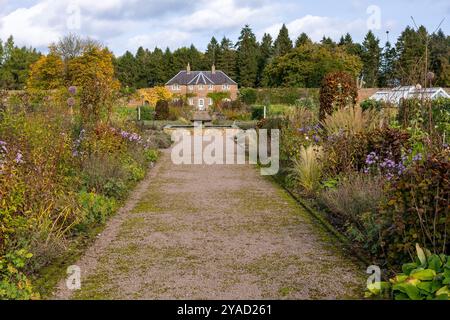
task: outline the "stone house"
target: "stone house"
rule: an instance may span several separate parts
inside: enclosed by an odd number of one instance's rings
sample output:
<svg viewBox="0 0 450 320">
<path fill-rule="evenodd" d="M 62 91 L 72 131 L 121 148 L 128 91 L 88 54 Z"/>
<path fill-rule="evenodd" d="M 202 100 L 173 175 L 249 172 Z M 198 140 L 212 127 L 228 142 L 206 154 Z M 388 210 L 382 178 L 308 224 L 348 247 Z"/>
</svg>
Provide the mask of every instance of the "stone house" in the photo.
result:
<svg viewBox="0 0 450 320">
<path fill-rule="evenodd" d="M 206 110 L 213 105 L 212 99 L 208 97 L 208 94 L 216 92 L 229 92 L 229 100 L 236 100 L 238 96 L 238 84 L 222 71 L 216 70 L 213 64 L 211 71 L 191 71 L 189 63 L 186 69 L 181 71 L 166 83 L 166 88 L 176 96 L 188 96 L 188 104 L 201 111 Z"/>
</svg>

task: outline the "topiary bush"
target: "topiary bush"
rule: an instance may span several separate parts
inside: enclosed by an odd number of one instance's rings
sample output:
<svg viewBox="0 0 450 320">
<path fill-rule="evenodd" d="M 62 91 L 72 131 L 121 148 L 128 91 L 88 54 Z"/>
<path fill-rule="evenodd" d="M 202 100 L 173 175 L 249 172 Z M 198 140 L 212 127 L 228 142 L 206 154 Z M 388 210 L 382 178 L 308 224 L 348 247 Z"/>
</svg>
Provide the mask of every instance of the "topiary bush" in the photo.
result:
<svg viewBox="0 0 450 320">
<path fill-rule="evenodd" d="M 326 116 L 332 114 L 335 110 L 349 106 L 355 105 L 358 97 L 358 91 L 355 78 L 351 74 L 344 72 L 337 72 L 333 73 L 330 73 L 324 77 L 320 90 L 320 120 L 324 120 Z"/>
<path fill-rule="evenodd" d="M 155 119 L 158 120 L 168 120 L 170 115 L 169 104 L 167 101 L 163 100 L 159 100 L 156 105 L 155 112 Z"/>
</svg>

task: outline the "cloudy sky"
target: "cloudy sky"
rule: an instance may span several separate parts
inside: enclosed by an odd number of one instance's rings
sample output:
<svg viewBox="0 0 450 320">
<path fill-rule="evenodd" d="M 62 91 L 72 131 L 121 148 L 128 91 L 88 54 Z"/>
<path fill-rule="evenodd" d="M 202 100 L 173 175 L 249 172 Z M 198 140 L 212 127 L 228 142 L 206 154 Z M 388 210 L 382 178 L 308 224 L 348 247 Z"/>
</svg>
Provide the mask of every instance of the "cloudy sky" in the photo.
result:
<svg viewBox="0 0 450 320">
<path fill-rule="evenodd" d="M 306 32 L 317 42 L 324 34 L 337 40 L 344 32 L 350 32 L 355 40 L 361 41 L 370 27 L 384 42 L 386 38 L 386 29 L 390 31 L 390 39 L 394 41 L 405 27 L 412 24 L 410 16 L 414 16 L 417 24 L 423 24 L 430 30 L 434 30 L 442 19 L 447 18 L 441 26 L 445 33 L 450 34 L 450 2 L 446 0 L 403 0 L 399 1 L 379 0 L 278 0 L 197 0 L 193 1 L 179 0 L 0 0 L 0 39 L 4 39 L 13 34 L 17 44 L 36 47 L 44 51 L 49 44 L 65 34 L 72 32 L 100 40 L 119 55 L 128 50 L 134 51 L 140 46 L 151 48 L 157 47 L 164 48 L 168 46 L 173 49 L 185 45 L 195 44 L 197 48 L 204 50 L 211 37 L 221 38 L 225 35 L 235 41 L 241 28 L 246 24 L 250 25 L 259 39 L 267 31 L 275 37 L 282 23 L 286 23 L 289 29 L 291 38 L 295 39 L 301 32 Z"/>
</svg>

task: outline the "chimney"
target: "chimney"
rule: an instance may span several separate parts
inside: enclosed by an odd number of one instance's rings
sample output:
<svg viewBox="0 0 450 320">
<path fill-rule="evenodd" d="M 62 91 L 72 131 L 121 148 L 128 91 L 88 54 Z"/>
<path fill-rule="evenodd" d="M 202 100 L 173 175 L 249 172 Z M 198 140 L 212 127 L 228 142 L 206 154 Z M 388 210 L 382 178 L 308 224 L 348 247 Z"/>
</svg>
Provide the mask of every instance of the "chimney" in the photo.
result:
<svg viewBox="0 0 450 320">
<path fill-rule="evenodd" d="M 212 66 L 212 72 L 211 70 L 212 74 L 214 74 L 216 73 L 216 68 L 214 64 Z"/>
<path fill-rule="evenodd" d="M 190 64 L 189 62 L 186 69 L 188 75 L 189 74 L 191 73 L 191 69 Z"/>
</svg>

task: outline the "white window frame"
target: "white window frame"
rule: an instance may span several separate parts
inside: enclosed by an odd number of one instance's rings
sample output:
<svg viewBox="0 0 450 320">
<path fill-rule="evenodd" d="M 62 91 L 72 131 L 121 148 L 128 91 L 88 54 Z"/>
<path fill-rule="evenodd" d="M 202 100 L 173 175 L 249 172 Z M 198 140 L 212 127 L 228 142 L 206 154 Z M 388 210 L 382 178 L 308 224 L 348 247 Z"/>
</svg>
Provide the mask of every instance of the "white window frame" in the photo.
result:
<svg viewBox="0 0 450 320">
<path fill-rule="evenodd" d="M 194 104 L 194 99 L 193 98 L 189 98 L 188 100 L 188 104 L 191 106 L 195 105 Z"/>
<path fill-rule="evenodd" d="M 181 89 L 179 84 L 173 84 L 172 86 L 172 90 L 175 91 L 180 91 Z"/>
<path fill-rule="evenodd" d="M 229 84 L 223 84 L 222 87 L 223 90 L 228 91 L 230 90 L 230 88 Z"/>
<path fill-rule="evenodd" d="M 209 98 L 209 106 L 212 106 L 213 104 L 213 99 L 211 98 Z"/>
<path fill-rule="evenodd" d="M 205 99 L 203 98 L 199 98 L 198 101 L 197 106 L 198 104 L 198 109 L 202 111 L 205 110 Z M 201 102 L 203 103 L 200 103 Z"/>
<path fill-rule="evenodd" d="M 189 85 L 188 88 L 189 91 L 193 91 L 194 90 L 194 86 L 193 85 Z"/>
<path fill-rule="evenodd" d="M 201 91 L 199 90 L 204 90 L 204 85 L 198 85 L 198 90 Z"/>
<path fill-rule="evenodd" d="M 208 86 L 208 90 L 211 91 L 215 90 L 214 89 L 214 85 L 209 84 L 211 85 Z"/>
</svg>

